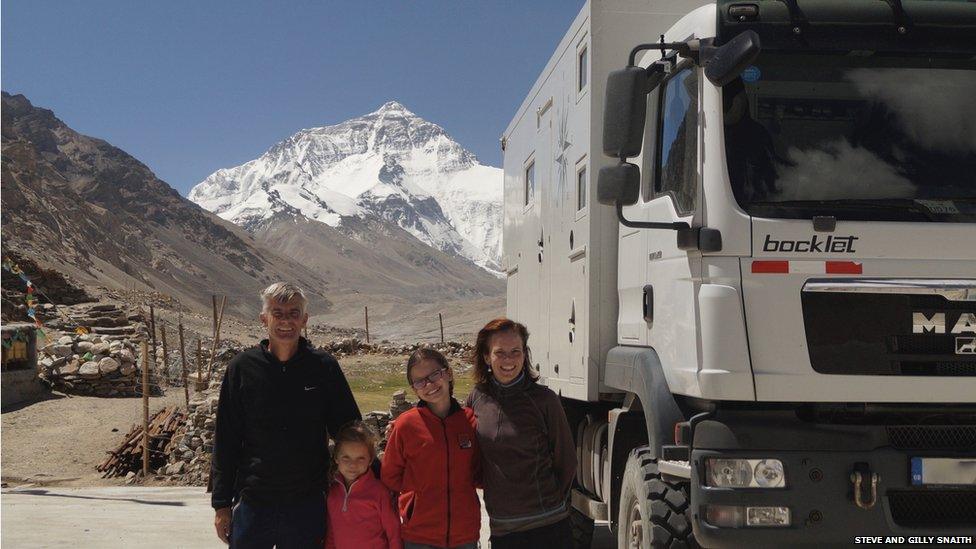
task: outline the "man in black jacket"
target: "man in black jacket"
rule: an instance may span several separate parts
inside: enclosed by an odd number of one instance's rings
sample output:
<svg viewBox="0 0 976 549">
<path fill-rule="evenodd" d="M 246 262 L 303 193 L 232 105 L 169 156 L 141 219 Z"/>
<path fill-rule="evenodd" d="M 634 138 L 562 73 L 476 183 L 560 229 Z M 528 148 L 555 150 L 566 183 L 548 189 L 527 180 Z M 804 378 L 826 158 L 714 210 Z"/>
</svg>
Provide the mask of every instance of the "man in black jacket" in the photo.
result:
<svg viewBox="0 0 976 549">
<path fill-rule="evenodd" d="M 313 349 L 301 335 L 308 318 L 305 295 L 293 284 L 276 283 L 263 290 L 261 320 L 268 331 L 268 339 L 236 356 L 229 364 L 222 383 L 217 416 L 211 475 L 213 485 L 212 504 L 216 512 L 215 525 L 219 538 L 235 548 L 264 548 L 321 547 L 325 532 L 326 509 L 323 493 L 328 484 L 327 474 L 330 463 L 327 439 L 343 425 L 362 418 L 349 386 L 336 360 L 330 354 Z"/>
</svg>

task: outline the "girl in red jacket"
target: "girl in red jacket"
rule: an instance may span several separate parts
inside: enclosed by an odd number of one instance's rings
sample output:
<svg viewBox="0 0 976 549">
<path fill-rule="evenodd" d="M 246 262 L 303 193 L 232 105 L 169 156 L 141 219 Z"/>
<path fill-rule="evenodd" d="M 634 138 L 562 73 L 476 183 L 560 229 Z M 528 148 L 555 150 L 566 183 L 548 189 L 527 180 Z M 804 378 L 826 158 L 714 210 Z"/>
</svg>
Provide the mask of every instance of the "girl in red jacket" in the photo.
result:
<svg viewBox="0 0 976 549">
<path fill-rule="evenodd" d="M 387 488 L 370 472 L 370 465 L 375 457 L 375 438 L 362 423 L 356 422 L 342 428 L 335 438 L 335 458 L 338 470 L 330 487 L 327 500 L 328 526 L 325 547 L 329 549 L 402 549 L 399 518 L 393 505 L 392 496 Z"/>
<path fill-rule="evenodd" d="M 475 488 L 480 476 L 480 454 L 471 410 L 460 406 L 453 396 L 453 379 L 451 370 L 445 357 L 434 349 L 419 349 L 410 356 L 407 365 L 407 379 L 420 401 L 417 406 L 397 417 L 390 432 L 381 470 L 382 481 L 393 491 L 399 492 L 399 511 L 403 522 L 401 531 L 405 549 L 476 549 L 480 534 L 480 504 Z"/>
</svg>

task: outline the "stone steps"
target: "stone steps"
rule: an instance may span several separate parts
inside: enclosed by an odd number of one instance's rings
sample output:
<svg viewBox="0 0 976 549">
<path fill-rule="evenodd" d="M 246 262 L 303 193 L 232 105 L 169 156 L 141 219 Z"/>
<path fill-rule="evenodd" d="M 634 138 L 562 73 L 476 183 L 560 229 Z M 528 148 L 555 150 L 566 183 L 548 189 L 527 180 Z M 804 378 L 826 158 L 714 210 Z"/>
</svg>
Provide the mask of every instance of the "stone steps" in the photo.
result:
<svg viewBox="0 0 976 549">
<path fill-rule="evenodd" d="M 103 335 L 133 335 L 139 332 L 139 327 L 134 325 L 124 325 L 126 326 L 110 327 L 104 327 L 96 326 L 91 328 L 90 330 L 92 334 Z"/>
</svg>

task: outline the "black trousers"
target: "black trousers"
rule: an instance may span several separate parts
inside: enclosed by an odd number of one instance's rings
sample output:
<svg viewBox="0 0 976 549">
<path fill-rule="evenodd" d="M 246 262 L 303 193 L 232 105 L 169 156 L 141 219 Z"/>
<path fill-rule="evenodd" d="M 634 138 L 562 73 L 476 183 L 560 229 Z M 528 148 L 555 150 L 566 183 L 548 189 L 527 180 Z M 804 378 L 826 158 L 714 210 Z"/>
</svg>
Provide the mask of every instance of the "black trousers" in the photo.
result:
<svg viewBox="0 0 976 549">
<path fill-rule="evenodd" d="M 573 545 L 570 519 L 568 517 L 556 523 L 533 529 L 500 536 L 491 536 L 491 549 L 538 549 L 545 548 L 572 549 Z"/>
<path fill-rule="evenodd" d="M 326 529 L 326 507 L 325 498 L 322 493 L 317 493 L 287 504 L 257 504 L 246 501 L 240 502 L 233 511 L 230 549 L 270 549 L 274 547 L 281 549 L 319 549 L 323 548 Z"/>
</svg>

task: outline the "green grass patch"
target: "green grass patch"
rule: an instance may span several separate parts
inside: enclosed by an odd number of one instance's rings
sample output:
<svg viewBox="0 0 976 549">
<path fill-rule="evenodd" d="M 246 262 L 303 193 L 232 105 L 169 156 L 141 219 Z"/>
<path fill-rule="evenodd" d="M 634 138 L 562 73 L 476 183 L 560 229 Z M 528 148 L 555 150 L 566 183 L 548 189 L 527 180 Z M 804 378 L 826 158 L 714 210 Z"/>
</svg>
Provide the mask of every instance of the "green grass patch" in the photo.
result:
<svg viewBox="0 0 976 549">
<path fill-rule="evenodd" d="M 363 414 L 376 410 L 388 411 L 393 393 L 399 390 L 405 390 L 409 401 L 416 401 L 416 396 L 412 389 L 408 387 L 405 376 L 405 357 L 396 357 L 368 355 L 347 358 L 340 361 L 344 372 L 360 409 Z M 455 395 L 462 403 L 474 385 L 469 372 L 460 373 L 455 370 Z"/>
</svg>

